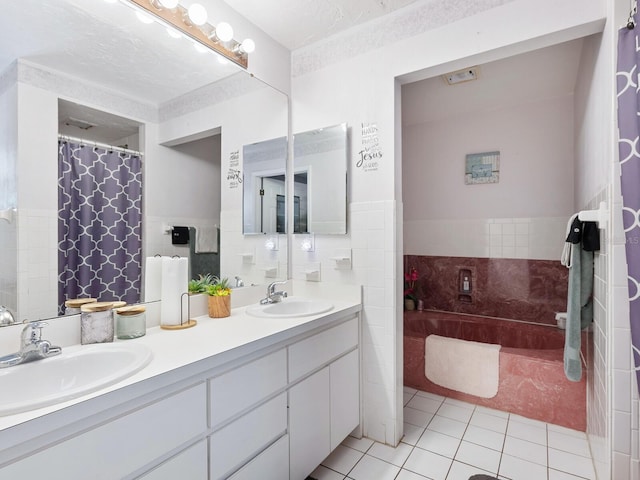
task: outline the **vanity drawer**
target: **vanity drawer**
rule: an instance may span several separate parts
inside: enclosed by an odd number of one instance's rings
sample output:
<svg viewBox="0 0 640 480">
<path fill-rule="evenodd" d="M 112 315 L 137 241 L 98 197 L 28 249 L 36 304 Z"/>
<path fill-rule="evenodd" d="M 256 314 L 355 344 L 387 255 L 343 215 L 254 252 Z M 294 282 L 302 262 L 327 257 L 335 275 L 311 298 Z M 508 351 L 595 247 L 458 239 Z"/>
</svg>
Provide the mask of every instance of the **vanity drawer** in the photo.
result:
<svg viewBox="0 0 640 480">
<path fill-rule="evenodd" d="M 209 379 L 209 387 L 211 407 L 211 425 L 214 429 L 221 423 L 237 414 L 258 403 L 269 396 L 286 387 L 287 381 L 286 368 L 286 352 L 284 348 L 280 350 L 216 377 Z"/>
<path fill-rule="evenodd" d="M 61 478 L 70 479 L 85 479 L 108 480 L 125 477 L 149 464 L 167 453 L 189 442 L 206 431 L 206 387 L 204 382 L 95 428 L 70 439 L 52 446 L 0 470 L 0 479 L 35 478 L 51 478 L 52 472 Z"/>
<path fill-rule="evenodd" d="M 214 433 L 210 439 L 210 478 L 213 480 L 225 478 L 232 472 L 239 468 L 250 459 L 258 454 L 275 440 L 287 432 L 287 396 L 285 392 L 255 409 Z"/>
<path fill-rule="evenodd" d="M 310 372 L 324 365 L 344 353 L 357 346 L 359 341 L 359 333 L 358 318 L 356 317 L 348 321 L 296 343 L 288 347 L 289 375 L 289 382 L 293 382 Z"/>
<path fill-rule="evenodd" d="M 171 480 L 181 478 L 192 480 L 208 480 L 207 443 L 205 439 L 199 442 L 171 458 L 143 476 L 138 478 L 141 480 Z"/>
<path fill-rule="evenodd" d="M 289 436 L 285 435 L 229 478 L 229 480 L 281 480 L 289 478 Z"/>
</svg>

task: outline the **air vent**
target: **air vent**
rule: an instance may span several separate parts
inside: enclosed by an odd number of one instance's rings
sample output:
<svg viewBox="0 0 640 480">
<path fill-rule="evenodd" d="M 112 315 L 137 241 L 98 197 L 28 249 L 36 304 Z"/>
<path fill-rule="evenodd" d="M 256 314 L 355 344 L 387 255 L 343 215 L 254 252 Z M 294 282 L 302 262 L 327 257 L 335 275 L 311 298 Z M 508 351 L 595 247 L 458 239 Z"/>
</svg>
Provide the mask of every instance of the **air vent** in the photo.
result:
<svg viewBox="0 0 640 480">
<path fill-rule="evenodd" d="M 92 124 L 92 123 L 75 118 L 71 117 L 68 117 L 63 123 L 68 126 L 71 126 L 79 128 L 83 130 L 87 130 L 93 127 L 97 127 L 97 124 Z"/>
<path fill-rule="evenodd" d="M 479 68 L 476 66 L 448 73 L 443 76 L 444 80 L 450 85 L 454 85 L 460 83 L 476 80 L 478 79 L 478 74 Z"/>
</svg>

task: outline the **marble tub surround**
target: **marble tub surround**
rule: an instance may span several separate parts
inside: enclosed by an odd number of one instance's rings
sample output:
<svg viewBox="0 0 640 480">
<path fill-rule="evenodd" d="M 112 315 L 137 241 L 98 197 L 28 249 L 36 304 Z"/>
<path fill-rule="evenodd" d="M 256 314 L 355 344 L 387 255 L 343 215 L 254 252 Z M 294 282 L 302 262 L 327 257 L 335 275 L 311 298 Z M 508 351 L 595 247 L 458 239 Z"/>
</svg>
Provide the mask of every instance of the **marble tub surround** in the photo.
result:
<svg viewBox="0 0 640 480">
<path fill-rule="evenodd" d="M 555 325 L 555 312 L 566 311 L 568 280 L 567 270 L 559 261 L 500 258 L 484 258 L 404 255 L 404 269 L 406 273 L 414 266 L 420 275 L 416 283 L 416 297 L 423 300 L 425 309 L 473 314 Z M 471 292 L 464 291 L 461 282 L 461 273 L 469 271 Z"/>
<path fill-rule="evenodd" d="M 586 430 L 586 379 L 584 374 L 580 382 L 566 380 L 563 367 L 563 332 L 553 327 L 443 312 L 412 311 L 404 313 L 404 384 L 413 388 L 559 425 L 582 431 Z M 499 359 L 499 387 L 496 397 L 486 399 L 451 390 L 432 383 L 425 376 L 425 337 L 430 334 L 435 334 L 468 340 L 502 344 Z M 583 344 L 587 335 L 583 334 Z"/>
</svg>

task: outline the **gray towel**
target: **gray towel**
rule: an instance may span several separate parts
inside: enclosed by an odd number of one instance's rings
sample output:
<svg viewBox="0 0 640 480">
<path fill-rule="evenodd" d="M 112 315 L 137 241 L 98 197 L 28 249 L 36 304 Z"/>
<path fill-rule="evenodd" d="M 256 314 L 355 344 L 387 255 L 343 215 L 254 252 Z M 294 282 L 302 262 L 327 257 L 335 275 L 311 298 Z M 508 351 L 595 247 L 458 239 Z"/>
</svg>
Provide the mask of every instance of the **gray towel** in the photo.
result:
<svg viewBox="0 0 640 480">
<path fill-rule="evenodd" d="M 593 252 L 584 250 L 581 243 L 573 244 L 571 255 L 571 266 L 569 270 L 567 312 L 564 355 L 564 371 L 568 379 L 575 382 L 580 381 L 582 373 L 580 352 L 581 346 L 581 330 L 587 327 L 592 322 L 593 316 L 592 293 L 593 287 L 594 261 Z"/>
</svg>

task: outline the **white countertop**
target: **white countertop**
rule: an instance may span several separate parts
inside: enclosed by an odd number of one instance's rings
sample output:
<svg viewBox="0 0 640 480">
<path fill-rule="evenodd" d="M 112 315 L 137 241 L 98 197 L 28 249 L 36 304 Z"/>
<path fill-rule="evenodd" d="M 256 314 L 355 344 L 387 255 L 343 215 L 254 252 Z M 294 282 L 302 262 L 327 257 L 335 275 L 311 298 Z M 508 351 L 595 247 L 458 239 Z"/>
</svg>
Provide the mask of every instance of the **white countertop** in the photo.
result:
<svg viewBox="0 0 640 480">
<path fill-rule="evenodd" d="M 330 324 L 341 317 L 361 311 L 360 299 L 350 298 L 341 295 L 336 298 L 326 297 L 335 307 L 330 311 L 320 315 L 285 318 L 260 318 L 245 314 L 247 307 L 233 308 L 231 316 L 224 318 L 195 317 L 198 323 L 195 327 L 182 330 L 164 330 L 159 327 L 148 328 L 146 335 L 137 339 L 116 341 L 143 344 L 152 349 L 153 357 L 150 363 L 137 373 L 115 384 L 76 398 L 45 407 L 11 415 L 0 417 L 0 451 L 21 438 L 15 438 L 16 430 L 33 420 L 49 417 L 54 413 L 81 404 L 111 392 L 116 392 L 129 386 L 138 385 L 140 391 L 157 389 L 157 384 L 151 380 L 159 378 L 166 374 L 179 370 L 179 378 L 184 378 L 204 370 L 214 368 L 243 356 Z M 63 352 L 81 348 L 77 345 L 63 348 Z"/>
</svg>

